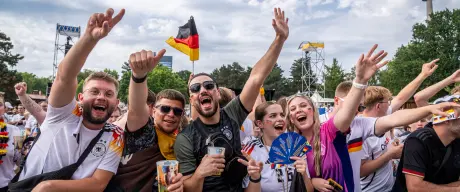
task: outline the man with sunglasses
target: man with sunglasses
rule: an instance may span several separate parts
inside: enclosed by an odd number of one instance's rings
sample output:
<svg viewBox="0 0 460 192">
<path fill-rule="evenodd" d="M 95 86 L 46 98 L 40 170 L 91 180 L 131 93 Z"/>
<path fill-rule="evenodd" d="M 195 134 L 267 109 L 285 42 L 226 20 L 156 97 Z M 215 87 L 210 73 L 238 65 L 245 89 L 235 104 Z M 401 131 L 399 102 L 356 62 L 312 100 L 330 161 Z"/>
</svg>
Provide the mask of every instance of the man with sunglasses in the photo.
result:
<svg viewBox="0 0 460 192">
<path fill-rule="evenodd" d="M 259 89 L 270 72 L 276 63 L 284 43 L 288 36 L 289 30 L 284 13 L 279 8 L 274 10 L 275 16 L 272 23 L 276 33 L 276 37 L 268 51 L 255 65 L 240 95 L 227 104 L 224 108 L 220 109 L 219 102 L 220 95 L 217 84 L 212 77 L 208 74 L 203 73 L 194 75 L 189 83 L 190 103 L 197 111 L 200 116 L 178 135 L 174 148 L 180 165 L 180 171 L 184 176 L 184 191 L 243 191 L 243 179 L 249 172 L 250 182 L 245 191 L 260 191 L 260 174 L 261 168 L 256 164 L 249 163 L 247 168 L 236 160 L 242 158 L 241 151 L 241 145 L 239 133 L 240 128 L 254 104 L 259 93 Z M 207 145 L 212 145 L 225 148 L 224 155 L 207 155 Z M 253 169 L 259 170 L 254 173 Z"/>
<path fill-rule="evenodd" d="M 132 72 L 132 76 L 130 81 L 128 98 L 129 108 L 127 114 L 127 120 L 125 126 L 125 145 L 122 157 L 117 174 L 114 178 L 109 186 L 109 191 L 117 187 L 121 188 L 125 191 L 151 191 L 155 189 L 157 169 L 156 162 L 163 160 L 176 160 L 173 147 L 184 113 L 185 101 L 185 96 L 178 91 L 170 89 L 166 89 L 159 92 L 153 105 L 149 105 L 149 92 L 146 79 L 149 72 L 153 70 L 165 52 L 164 48 L 155 57 L 153 52 L 144 50 L 131 54 L 129 61 Z M 179 174 L 172 178 L 172 184 L 168 185 L 168 190 L 173 192 L 182 191 L 182 175 Z"/>
</svg>

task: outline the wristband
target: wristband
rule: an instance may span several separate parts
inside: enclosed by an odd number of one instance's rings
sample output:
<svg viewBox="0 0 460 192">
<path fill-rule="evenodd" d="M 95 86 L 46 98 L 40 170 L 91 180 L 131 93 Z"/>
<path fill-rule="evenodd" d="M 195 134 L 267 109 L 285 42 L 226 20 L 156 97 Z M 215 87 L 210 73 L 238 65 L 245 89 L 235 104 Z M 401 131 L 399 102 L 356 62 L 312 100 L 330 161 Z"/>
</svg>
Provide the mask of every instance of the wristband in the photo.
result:
<svg viewBox="0 0 460 192">
<path fill-rule="evenodd" d="M 366 85 L 358 83 L 354 81 L 353 81 L 352 85 L 354 85 L 352 86 L 358 89 L 362 89 L 363 90 L 367 88 L 368 86 L 369 85 L 365 84 Z"/>
<path fill-rule="evenodd" d="M 261 87 L 259 91 L 261 96 L 264 96 L 265 92 L 264 87 Z"/>
<path fill-rule="evenodd" d="M 249 180 L 253 183 L 259 183 L 261 180 L 261 175 L 259 178 L 255 180 L 250 177 L 249 176 Z"/>
<path fill-rule="evenodd" d="M 143 78 L 137 78 L 133 76 L 135 75 L 131 75 L 132 79 L 135 83 L 142 83 L 146 80 L 147 76 L 146 74 Z"/>
</svg>

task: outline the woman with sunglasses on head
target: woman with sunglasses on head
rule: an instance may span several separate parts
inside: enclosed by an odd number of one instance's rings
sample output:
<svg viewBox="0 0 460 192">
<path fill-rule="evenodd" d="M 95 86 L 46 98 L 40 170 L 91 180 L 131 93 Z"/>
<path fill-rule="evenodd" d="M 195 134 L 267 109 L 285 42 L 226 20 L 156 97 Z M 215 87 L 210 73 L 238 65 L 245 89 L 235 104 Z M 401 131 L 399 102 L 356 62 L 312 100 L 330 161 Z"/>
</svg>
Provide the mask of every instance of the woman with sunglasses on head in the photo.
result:
<svg viewBox="0 0 460 192">
<path fill-rule="evenodd" d="M 255 123 L 260 128 L 262 135 L 260 138 L 252 136 L 248 137 L 243 141 L 244 145 L 243 150 L 255 160 L 257 161 L 264 162 L 263 168 L 261 174 L 261 192 L 286 192 L 291 191 L 292 179 L 296 169 L 303 178 L 307 191 L 313 191 L 313 187 L 309 176 L 307 164 L 305 156 L 301 158 L 297 157 L 292 157 L 293 160 L 296 160 L 294 164 L 278 167 L 270 162 L 269 161 L 269 153 L 272 142 L 280 135 L 286 131 L 286 125 L 285 114 L 281 106 L 273 101 L 271 101 L 259 104 L 255 110 Z M 276 168 L 272 168 L 273 165 Z"/>
<path fill-rule="evenodd" d="M 163 160 L 175 160 L 176 158 L 173 147 L 184 116 L 185 100 L 185 96 L 177 90 L 167 89 L 161 91 L 157 94 L 154 103 L 150 105 L 149 100 L 149 96 L 146 78 L 148 73 L 153 69 L 161 58 L 165 51 L 161 50 L 155 57 L 151 51 L 143 51 L 132 54 L 129 60 L 133 75 L 130 82 L 128 99 L 129 107 L 127 114 L 127 122 L 123 126 L 125 129 L 125 143 L 120 164 L 117 173 L 105 191 L 153 191 L 156 187 L 157 162 Z M 173 177 L 170 185 L 168 185 L 168 191 L 182 191 L 182 175 L 180 173 Z"/>
</svg>

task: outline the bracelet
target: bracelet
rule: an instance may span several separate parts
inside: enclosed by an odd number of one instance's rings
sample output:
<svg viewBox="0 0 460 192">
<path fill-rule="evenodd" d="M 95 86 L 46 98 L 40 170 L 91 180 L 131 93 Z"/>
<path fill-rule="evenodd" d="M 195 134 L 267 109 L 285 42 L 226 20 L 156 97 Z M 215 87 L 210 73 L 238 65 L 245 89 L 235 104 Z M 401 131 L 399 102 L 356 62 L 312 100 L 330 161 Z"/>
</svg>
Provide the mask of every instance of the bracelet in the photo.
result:
<svg viewBox="0 0 460 192">
<path fill-rule="evenodd" d="M 133 76 L 135 75 L 131 75 L 132 79 L 135 83 L 142 83 L 146 80 L 147 76 L 146 74 L 143 78 L 137 78 Z"/>
<path fill-rule="evenodd" d="M 368 87 L 368 86 L 369 85 L 365 84 L 366 85 L 358 83 L 354 81 L 353 80 L 352 86 L 353 84 L 353 87 L 364 90 L 365 89 Z"/>
<path fill-rule="evenodd" d="M 261 176 L 257 179 L 255 179 L 255 180 L 250 177 L 249 176 L 249 180 L 253 183 L 259 183 L 261 180 Z"/>
</svg>

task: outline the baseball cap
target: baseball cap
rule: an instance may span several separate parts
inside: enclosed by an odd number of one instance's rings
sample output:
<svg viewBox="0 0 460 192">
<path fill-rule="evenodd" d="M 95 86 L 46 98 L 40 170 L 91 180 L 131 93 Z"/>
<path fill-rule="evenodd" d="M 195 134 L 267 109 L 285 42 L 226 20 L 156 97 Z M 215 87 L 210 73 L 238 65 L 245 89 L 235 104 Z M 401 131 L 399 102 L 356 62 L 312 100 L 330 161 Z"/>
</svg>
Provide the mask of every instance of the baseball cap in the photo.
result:
<svg viewBox="0 0 460 192">
<path fill-rule="evenodd" d="M 13 108 L 13 107 L 10 102 L 5 102 L 5 107 L 10 109 Z"/>
<path fill-rule="evenodd" d="M 443 112 L 445 112 L 449 115 L 447 116 L 443 116 L 433 115 L 432 120 L 433 124 L 438 124 L 446 121 L 460 118 L 455 113 L 454 109 L 450 108 L 452 109 L 447 109 Z M 439 104 L 445 102 L 452 102 L 459 103 L 460 105 L 460 95 L 449 95 L 437 99 L 432 103 L 435 104 Z"/>
</svg>

